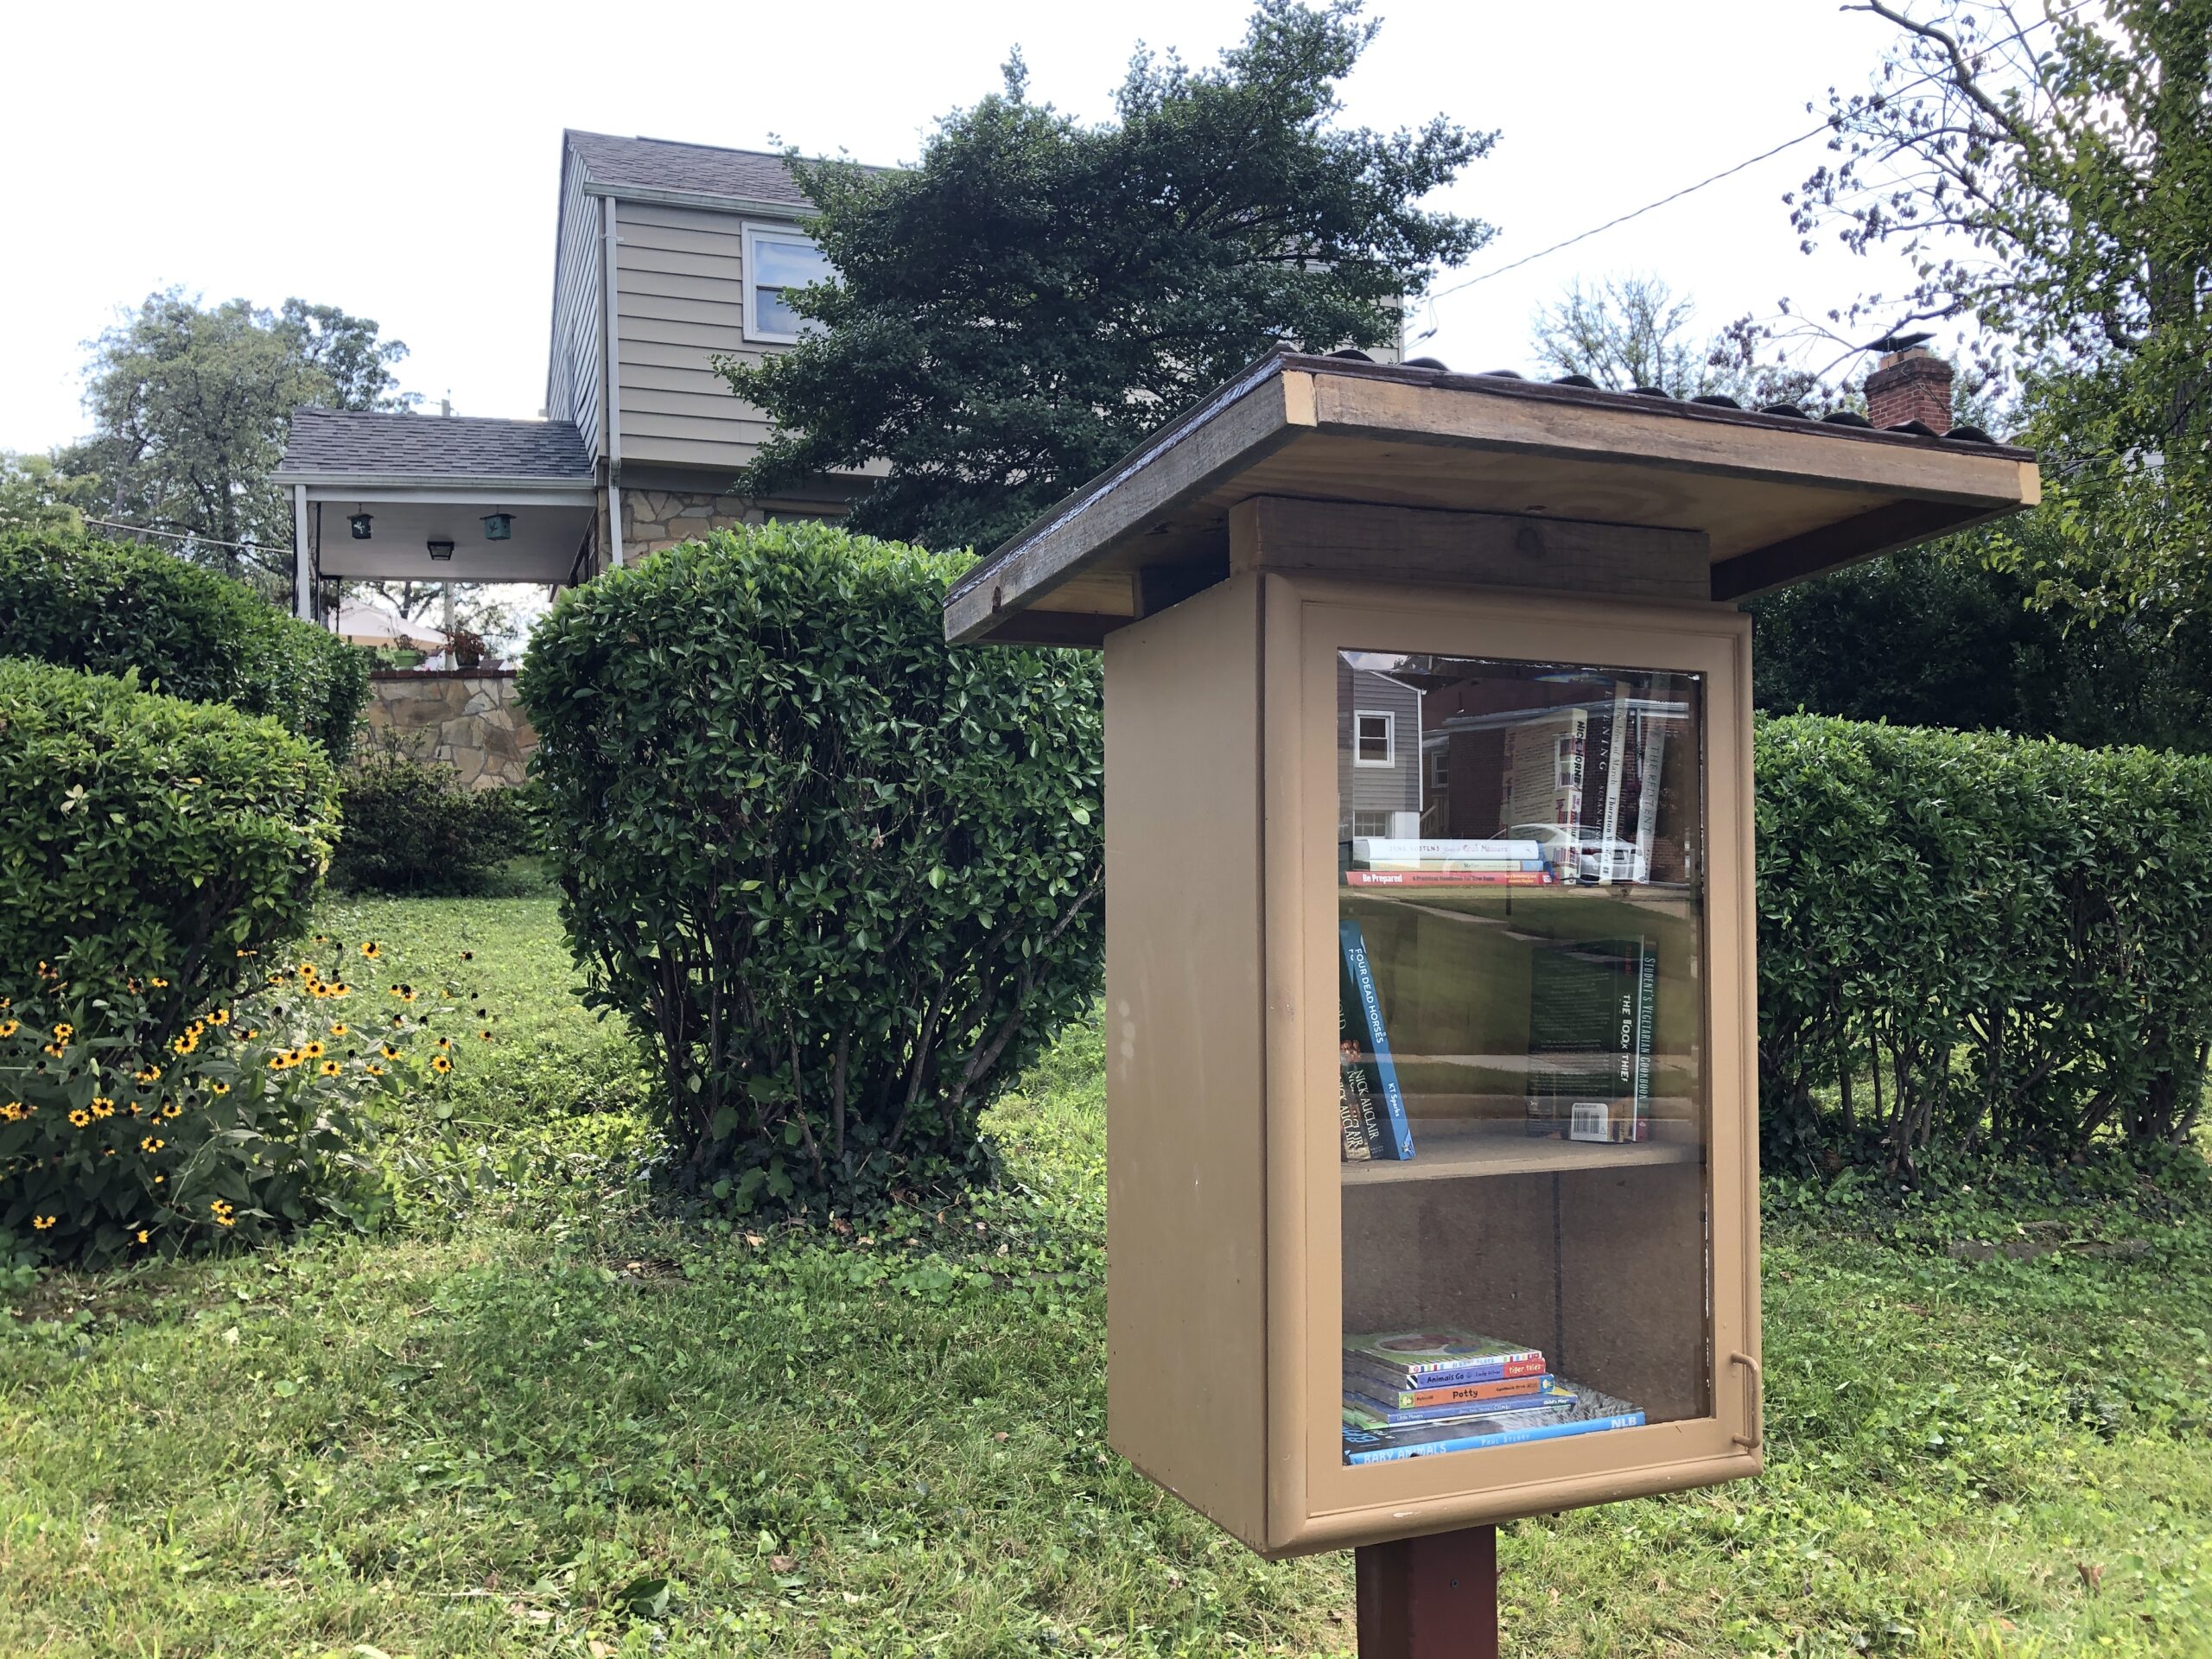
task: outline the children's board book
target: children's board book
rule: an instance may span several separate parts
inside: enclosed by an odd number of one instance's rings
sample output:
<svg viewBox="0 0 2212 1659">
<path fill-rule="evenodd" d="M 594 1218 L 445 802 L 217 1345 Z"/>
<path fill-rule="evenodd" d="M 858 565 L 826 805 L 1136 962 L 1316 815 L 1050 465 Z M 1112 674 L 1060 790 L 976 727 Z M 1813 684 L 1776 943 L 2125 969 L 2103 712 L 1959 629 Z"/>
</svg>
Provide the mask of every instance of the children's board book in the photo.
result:
<svg viewBox="0 0 2212 1659">
<path fill-rule="evenodd" d="M 1461 1328 L 1440 1325 L 1423 1329 L 1346 1335 L 1344 1345 L 1347 1363 L 1357 1363 L 1405 1377 L 1408 1386 L 1430 1386 L 1427 1379 L 1446 1373 L 1488 1370 L 1488 1376 L 1475 1376 L 1454 1380 L 1484 1381 L 1507 1376 L 1540 1375 L 1547 1369 L 1541 1351 L 1478 1335 Z"/>
<path fill-rule="evenodd" d="M 1395 1427 L 1368 1428 L 1347 1421 L 1343 1429 L 1344 1461 L 1350 1465 L 1374 1463 L 1539 1440 L 1640 1426 L 1645 1422 L 1645 1413 L 1624 1402 L 1589 1390 L 1581 1390 L 1575 1406 L 1517 1414 L 1509 1413 Z"/>
<path fill-rule="evenodd" d="M 1547 1376 L 1535 1392 L 1480 1401 L 1410 1408 L 1390 1408 L 1355 1390 L 1347 1390 L 1343 1396 L 1343 1414 L 1345 1423 L 1371 1429 L 1529 1411 L 1552 1410 L 1579 1404 L 1578 1392 Z"/>
<path fill-rule="evenodd" d="M 1478 1406 L 1497 1400 L 1538 1396 L 1553 1380 L 1548 1373 L 1417 1388 L 1406 1388 L 1399 1378 L 1366 1368 L 1346 1364 L 1344 1385 L 1348 1395 L 1356 1394 L 1370 1405 L 1394 1409 L 1411 1409 L 1444 1406 Z"/>
</svg>

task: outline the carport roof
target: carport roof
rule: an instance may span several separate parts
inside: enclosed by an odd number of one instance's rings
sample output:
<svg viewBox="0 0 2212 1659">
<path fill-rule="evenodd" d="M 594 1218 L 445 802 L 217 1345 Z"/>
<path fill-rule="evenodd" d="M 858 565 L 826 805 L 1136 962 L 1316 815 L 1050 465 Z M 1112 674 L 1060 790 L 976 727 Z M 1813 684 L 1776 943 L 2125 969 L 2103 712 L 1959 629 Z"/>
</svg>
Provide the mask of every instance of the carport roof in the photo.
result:
<svg viewBox="0 0 2212 1659">
<path fill-rule="evenodd" d="M 300 408 L 294 412 L 287 449 L 272 479 L 281 484 L 535 484 L 588 486 L 594 481 L 594 458 L 573 423 Z"/>
</svg>

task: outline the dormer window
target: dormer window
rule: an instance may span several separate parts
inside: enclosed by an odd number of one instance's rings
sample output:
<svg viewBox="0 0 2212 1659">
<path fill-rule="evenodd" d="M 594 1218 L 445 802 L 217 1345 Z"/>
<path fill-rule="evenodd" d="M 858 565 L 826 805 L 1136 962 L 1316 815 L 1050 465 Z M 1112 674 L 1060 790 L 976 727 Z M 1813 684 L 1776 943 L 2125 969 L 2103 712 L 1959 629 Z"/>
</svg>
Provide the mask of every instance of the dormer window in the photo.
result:
<svg viewBox="0 0 2212 1659">
<path fill-rule="evenodd" d="M 833 268 L 811 238 L 794 229 L 748 224 L 744 229 L 744 334 L 749 341 L 791 344 L 816 326 L 799 315 L 786 299 L 786 293 L 833 276 Z"/>
</svg>

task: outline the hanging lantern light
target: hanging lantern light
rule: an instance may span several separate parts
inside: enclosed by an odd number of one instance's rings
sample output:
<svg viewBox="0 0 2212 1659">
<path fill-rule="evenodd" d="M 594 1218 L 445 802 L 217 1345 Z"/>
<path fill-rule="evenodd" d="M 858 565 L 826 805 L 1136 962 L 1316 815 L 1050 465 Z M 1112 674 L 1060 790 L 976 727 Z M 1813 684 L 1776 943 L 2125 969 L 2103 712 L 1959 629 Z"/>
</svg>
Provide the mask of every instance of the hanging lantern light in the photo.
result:
<svg viewBox="0 0 2212 1659">
<path fill-rule="evenodd" d="M 429 557 L 434 561 L 443 562 L 452 560 L 455 545 L 453 541 L 446 539 L 431 539 L 426 544 Z"/>
<path fill-rule="evenodd" d="M 366 512 L 358 512 L 347 518 L 352 539 L 361 540 L 371 540 L 372 533 L 372 515 Z"/>
<path fill-rule="evenodd" d="M 486 539 L 492 541 L 505 541 L 512 538 L 512 515 L 502 512 L 483 517 L 482 521 Z"/>
</svg>

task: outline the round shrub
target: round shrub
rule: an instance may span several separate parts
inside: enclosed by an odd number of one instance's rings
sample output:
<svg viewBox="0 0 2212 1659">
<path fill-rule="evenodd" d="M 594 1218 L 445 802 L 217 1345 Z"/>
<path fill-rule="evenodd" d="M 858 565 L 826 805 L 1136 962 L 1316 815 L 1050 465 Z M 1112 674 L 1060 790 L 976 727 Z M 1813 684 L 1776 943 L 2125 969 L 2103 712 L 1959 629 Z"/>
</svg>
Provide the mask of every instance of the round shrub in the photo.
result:
<svg viewBox="0 0 2212 1659">
<path fill-rule="evenodd" d="M 162 991 L 155 1008 L 176 1015 L 223 998 L 251 966 L 251 952 L 297 933 L 328 860 L 338 818 L 334 771 L 319 747 L 264 718 L 143 691 L 131 682 L 15 659 L 0 659 L 0 994 L 25 995 L 46 962 L 87 993 L 134 976 Z"/>
<path fill-rule="evenodd" d="M 942 595 L 963 562 L 805 524 L 777 524 L 677 547 L 566 594 L 534 633 L 518 685 L 539 734 L 548 851 L 563 888 L 564 923 L 596 1002 L 627 1015 L 657 1055 L 683 1174 L 737 1208 L 864 1209 L 894 1193 L 952 1187 L 988 1172 L 978 1114 L 1096 989 L 1103 942 L 1099 677 L 1095 659 L 1065 652 L 949 649 L 942 637 Z"/>
<path fill-rule="evenodd" d="M 368 691 L 369 658 L 311 623 L 281 614 L 242 584 L 145 545 L 57 535 L 0 537 L 0 652 L 93 673 L 118 674 L 134 667 L 148 688 L 194 702 L 218 702 L 278 720 L 287 730 L 315 738 L 335 760 L 346 757 Z"/>
<path fill-rule="evenodd" d="M 342 830 L 333 868 L 333 880 L 344 886 L 389 892 L 467 892 L 476 887 L 493 868 L 530 848 L 533 841 L 524 788 L 467 789 L 450 766 L 421 762 L 404 753 L 385 749 L 363 757 L 340 775 Z"/>
</svg>

